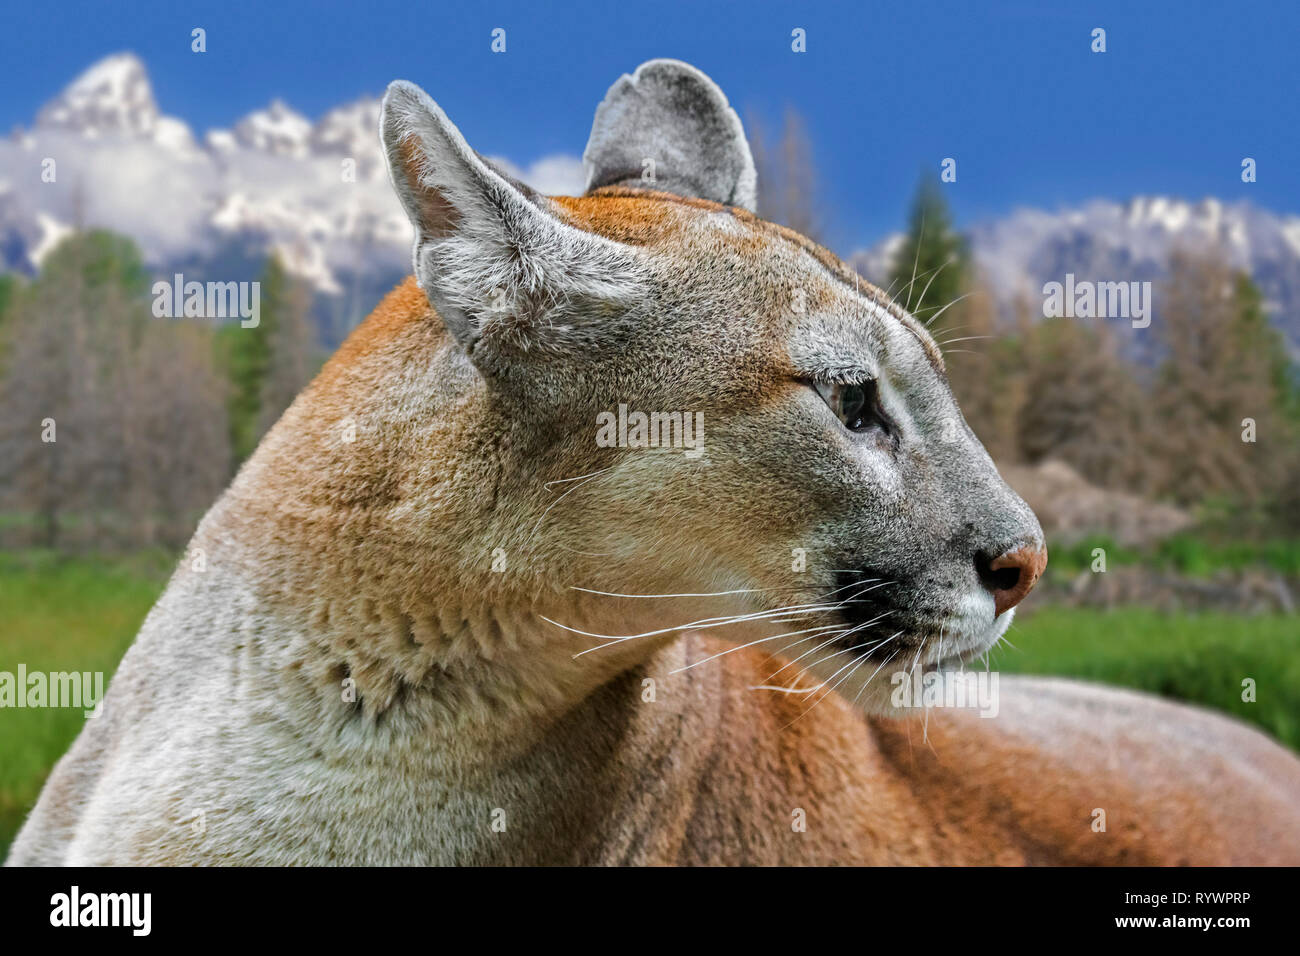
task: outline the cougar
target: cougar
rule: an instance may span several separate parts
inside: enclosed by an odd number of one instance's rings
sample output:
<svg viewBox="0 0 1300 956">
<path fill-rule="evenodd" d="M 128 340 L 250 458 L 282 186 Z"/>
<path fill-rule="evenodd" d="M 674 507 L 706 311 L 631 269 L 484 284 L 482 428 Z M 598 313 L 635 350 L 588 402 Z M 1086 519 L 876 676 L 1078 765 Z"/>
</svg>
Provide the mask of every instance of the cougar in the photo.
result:
<svg viewBox="0 0 1300 956">
<path fill-rule="evenodd" d="M 995 709 L 899 706 L 895 694 L 914 680 L 957 675 L 998 642 L 1047 562 L 1042 529 L 968 428 L 946 382 L 944 356 L 921 322 L 815 242 L 756 217 L 756 169 L 739 120 L 718 87 L 690 65 L 659 59 L 618 80 L 599 107 L 584 156 L 588 187 L 581 198 L 544 198 L 481 159 L 434 101 L 409 82 L 392 83 L 383 102 L 380 134 L 396 192 L 414 227 L 413 278 L 391 291 L 284 414 L 200 524 L 188 551 L 113 679 L 102 710 L 55 768 L 9 857 L 12 864 L 1178 864 L 1300 863 L 1300 761 L 1263 735 L 1229 719 L 1152 697 L 1068 680 L 1003 677 Z"/>
</svg>

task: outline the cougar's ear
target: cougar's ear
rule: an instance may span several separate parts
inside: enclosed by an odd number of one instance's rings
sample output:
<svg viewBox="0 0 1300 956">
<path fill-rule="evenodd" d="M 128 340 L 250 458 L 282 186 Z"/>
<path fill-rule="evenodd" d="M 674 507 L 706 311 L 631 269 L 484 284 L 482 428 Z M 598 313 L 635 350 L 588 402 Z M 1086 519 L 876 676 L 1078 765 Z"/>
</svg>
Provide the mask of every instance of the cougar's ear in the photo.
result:
<svg viewBox="0 0 1300 956">
<path fill-rule="evenodd" d="M 590 139 L 584 154 L 588 192 L 604 186 L 619 185 L 656 189 L 756 210 L 756 176 L 754 162 L 739 118 L 718 86 L 700 70 L 677 60 L 657 59 L 642 64 L 633 75 L 624 75 L 611 87 L 596 112 Z"/>
<path fill-rule="evenodd" d="M 398 80 L 389 86 L 381 110 L 381 136 L 393 185 L 415 229 L 413 257 L 417 281 L 459 344 L 482 368 L 500 360 L 502 351 L 508 348 L 560 351 L 590 344 L 599 331 L 586 316 L 611 314 L 610 307 L 635 296 L 639 282 L 635 250 L 579 229 L 556 217 L 548 200 L 501 174 L 473 151 L 439 106 L 417 86 Z"/>
</svg>

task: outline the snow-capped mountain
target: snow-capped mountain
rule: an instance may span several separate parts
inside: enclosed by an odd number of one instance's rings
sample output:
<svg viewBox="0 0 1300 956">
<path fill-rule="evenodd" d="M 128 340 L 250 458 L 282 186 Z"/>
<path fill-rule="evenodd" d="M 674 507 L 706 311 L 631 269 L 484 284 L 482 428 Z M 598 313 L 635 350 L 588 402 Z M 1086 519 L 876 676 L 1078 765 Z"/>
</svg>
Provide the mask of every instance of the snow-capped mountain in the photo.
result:
<svg viewBox="0 0 1300 956">
<path fill-rule="evenodd" d="M 1097 200 L 1053 212 L 1022 208 L 1003 218 L 975 225 L 967 231 L 975 264 L 1008 315 L 1019 297 L 1036 309 L 1042 305 L 1044 283 L 1064 281 L 1066 274 L 1096 282 L 1158 282 L 1167 276 L 1171 257 L 1177 250 L 1198 251 L 1217 248 L 1234 267 L 1249 271 L 1263 292 L 1267 308 L 1295 351 L 1300 344 L 1300 217 L 1278 215 L 1243 201 L 1224 203 L 1209 197 L 1196 202 L 1164 197 L 1138 197 L 1125 202 Z M 852 256 L 852 262 L 869 278 L 877 282 L 889 276 L 902 236 L 898 234 Z M 1159 315 L 1159 291 L 1152 306 Z"/>
<path fill-rule="evenodd" d="M 391 191 L 378 140 L 379 97 L 367 97 L 335 108 L 313 121 L 278 99 L 226 128 L 197 135 L 184 120 L 161 113 L 143 62 L 125 52 L 98 61 L 37 112 L 32 126 L 0 140 L 0 267 L 31 273 L 76 223 L 109 228 L 130 236 L 140 245 L 148 266 L 164 277 L 179 269 L 193 279 L 241 280 L 255 278 L 270 250 L 278 252 L 289 270 L 310 282 L 318 294 L 316 311 L 327 342 L 335 341 L 381 294 L 409 271 L 411 229 Z M 1165 276 L 1175 249 L 1219 245 L 1235 266 L 1249 269 L 1264 292 L 1269 309 L 1295 349 L 1300 343 L 1300 217 L 1282 216 L 1247 203 L 1143 197 L 1124 202 L 1098 200 L 1055 211 L 1023 209 L 969 229 L 975 260 L 1009 315 L 1017 296 L 1041 305 L 1043 283 L 1063 280 L 1066 274 L 1095 281 L 1157 281 Z M 546 156 L 523 168 L 498 156 L 492 161 L 545 194 L 577 194 L 584 184 L 577 156 Z M 863 274 L 878 281 L 887 276 L 901 237 L 892 236 L 850 257 Z"/>
<path fill-rule="evenodd" d="M 97 62 L 36 113 L 34 124 L 0 141 L 0 267 L 30 273 L 75 223 L 109 228 L 131 236 L 140 245 L 147 264 L 163 275 L 182 268 L 189 278 L 231 280 L 254 278 L 269 251 L 277 251 L 289 270 L 310 282 L 318 293 L 317 311 L 331 340 L 383 291 L 409 272 L 411 229 L 389 186 L 378 139 L 379 97 L 364 98 L 331 110 L 314 122 L 279 99 L 241 119 L 230 128 L 209 130 L 200 139 L 183 120 L 161 113 L 144 64 L 133 54 L 123 52 Z M 546 193 L 572 193 L 582 188 L 581 162 L 575 157 L 555 155 L 524 168 L 494 157 L 504 169 Z"/>
<path fill-rule="evenodd" d="M 160 114 L 149 81 L 141 62 L 131 54 L 119 54 L 104 59 L 95 64 L 72 83 L 55 99 L 45 105 L 37 115 L 36 128 L 42 130 L 66 130 L 91 139 L 119 136 L 153 140 L 168 148 L 182 148 L 194 145 L 192 136 L 184 122 Z"/>
</svg>

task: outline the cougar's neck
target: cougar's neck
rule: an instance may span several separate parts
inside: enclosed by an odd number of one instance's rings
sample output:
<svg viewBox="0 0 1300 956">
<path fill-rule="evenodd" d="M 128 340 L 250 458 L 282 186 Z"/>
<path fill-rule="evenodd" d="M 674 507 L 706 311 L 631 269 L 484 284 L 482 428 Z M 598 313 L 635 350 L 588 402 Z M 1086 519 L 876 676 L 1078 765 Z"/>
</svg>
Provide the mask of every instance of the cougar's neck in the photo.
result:
<svg viewBox="0 0 1300 956">
<path fill-rule="evenodd" d="M 229 588 L 240 595 L 252 620 L 240 625 L 240 647 L 257 646 L 256 658 L 278 700 L 289 702 L 306 726 L 318 722 L 324 736 L 397 746 L 413 740 L 436 741 L 466 761 L 509 756 L 539 739 L 547 729 L 604 685 L 640 665 L 679 636 L 672 628 L 718 611 L 672 603 L 622 600 L 549 584 L 526 591 L 505 585 L 493 570 L 491 548 L 481 547 L 481 560 L 449 566 L 441 561 L 447 550 L 431 542 L 423 554 L 412 552 L 383 527 L 368 525 L 363 515 L 309 514 L 254 494 L 262 482 L 242 478 L 202 525 L 193 545 L 206 551 L 207 575 L 189 575 L 191 588 Z"/>
<path fill-rule="evenodd" d="M 261 662 L 282 685 L 275 692 L 330 729 L 353 727 L 359 739 L 437 737 L 465 749 L 527 739 L 676 636 L 670 632 L 624 641 L 601 639 L 646 633 L 693 620 L 692 610 L 599 597 L 570 589 L 586 582 L 563 550 L 549 551 L 533 532 L 546 499 L 537 508 L 523 504 L 518 490 L 538 481 L 528 457 L 510 445 L 492 400 L 477 375 L 428 315 L 363 325 L 270 432 L 199 529 L 193 545 L 207 551 L 208 578 L 190 580 L 191 587 L 228 589 L 232 600 L 246 601 L 256 626 L 241 628 L 241 646 L 264 644 Z M 413 287 L 393 294 L 417 314 L 424 300 Z"/>
</svg>

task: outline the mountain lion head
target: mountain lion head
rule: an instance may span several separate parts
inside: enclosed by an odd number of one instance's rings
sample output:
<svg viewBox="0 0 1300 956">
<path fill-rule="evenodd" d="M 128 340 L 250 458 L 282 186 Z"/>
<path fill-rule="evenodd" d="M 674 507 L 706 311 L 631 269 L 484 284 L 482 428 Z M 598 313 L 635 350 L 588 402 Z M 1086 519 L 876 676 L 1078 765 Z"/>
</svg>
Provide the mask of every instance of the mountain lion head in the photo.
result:
<svg viewBox="0 0 1300 956">
<path fill-rule="evenodd" d="M 921 323 L 825 249 L 755 215 L 757 177 L 740 122 L 719 89 L 704 74 L 680 62 L 656 59 L 616 83 L 598 109 L 585 160 L 588 192 L 580 198 L 544 198 L 479 158 L 436 104 L 416 86 L 398 81 L 386 93 L 380 126 L 394 186 L 415 228 L 414 269 L 417 281 L 451 336 L 443 361 L 450 391 L 445 414 L 465 420 L 449 431 L 459 463 L 440 471 L 472 476 L 477 499 L 460 507 L 457 533 L 473 544 L 457 553 L 466 588 L 485 603 L 536 609 L 556 636 L 600 648 L 692 628 L 743 627 L 746 641 L 758 637 L 860 705 L 881 708 L 894 671 L 961 665 L 994 645 L 1047 563 L 1043 534 L 1031 510 L 1003 481 L 953 399 L 939 348 Z M 574 596 L 626 615 L 627 629 L 605 633 L 563 616 Z M 405 534 L 434 548 L 433 518 L 449 498 L 430 486 L 424 505 L 404 511 Z M 506 573 L 487 572 L 493 554 L 500 556 Z M 410 481 L 420 481 L 419 464 L 406 463 Z"/>
</svg>

